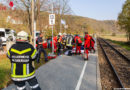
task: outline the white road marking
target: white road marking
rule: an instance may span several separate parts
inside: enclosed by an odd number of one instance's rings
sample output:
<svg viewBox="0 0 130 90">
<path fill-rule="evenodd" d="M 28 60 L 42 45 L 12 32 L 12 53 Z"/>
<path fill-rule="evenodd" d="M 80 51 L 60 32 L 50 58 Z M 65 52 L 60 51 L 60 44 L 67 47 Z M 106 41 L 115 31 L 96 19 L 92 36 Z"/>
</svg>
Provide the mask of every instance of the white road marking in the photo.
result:
<svg viewBox="0 0 130 90">
<path fill-rule="evenodd" d="M 81 85 L 84 74 L 87 64 L 87 62 L 86 60 L 82 70 L 79 80 L 75 89 L 75 90 L 79 90 Z"/>
</svg>

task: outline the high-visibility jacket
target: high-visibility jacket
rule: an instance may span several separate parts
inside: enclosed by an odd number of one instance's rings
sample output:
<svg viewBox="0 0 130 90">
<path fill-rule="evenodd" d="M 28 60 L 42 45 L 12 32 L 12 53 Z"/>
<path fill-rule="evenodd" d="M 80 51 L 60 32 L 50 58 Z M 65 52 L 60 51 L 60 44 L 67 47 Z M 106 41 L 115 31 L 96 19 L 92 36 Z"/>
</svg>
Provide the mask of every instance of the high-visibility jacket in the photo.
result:
<svg viewBox="0 0 130 90">
<path fill-rule="evenodd" d="M 58 36 L 57 42 L 58 41 L 60 44 L 62 40 L 62 36 Z"/>
<path fill-rule="evenodd" d="M 53 41 L 54 39 L 57 44 L 57 36 L 56 35 L 53 39 Z"/>
<path fill-rule="evenodd" d="M 91 37 L 91 40 L 90 44 L 91 48 L 94 47 L 95 42 L 93 38 L 92 37 L 93 36 L 89 36 Z"/>
<path fill-rule="evenodd" d="M 66 42 L 66 46 L 72 46 L 73 38 L 73 36 L 69 35 L 68 37 L 67 35 Z"/>
<path fill-rule="evenodd" d="M 32 60 L 33 62 L 36 58 L 37 54 L 36 48 L 35 50 L 34 47 L 30 44 L 26 42 L 16 42 L 16 44 L 13 44 L 9 50 L 7 54 L 7 55 L 11 62 L 11 74 L 12 80 L 17 81 L 22 81 L 30 79 L 34 77 L 35 77 L 35 73 L 34 68 L 32 64 Z"/>
<path fill-rule="evenodd" d="M 86 41 L 89 36 L 89 34 L 87 34 L 86 36 L 85 34 L 84 41 Z"/>
<path fill-rule="evenodd" d="M 81 44 L 82 42 L 81 38 L 79 36 L 75 36 L 74 41 L 76 44 Z"/>
<path fill-rule="evenodd" d="M 65 45 L 66 45 L 66 37 L 64 37 L 66 36 L 62 37 L 62 44 Z"/>
<path fill-rule="evenodd" d="M 85 38 L 84 44 L 84 48 L 90 49 L 91 44 L 91 40 L 93 38 L 88 35 L 86 36 L 85 36 L 84 40 Z"/>
</svg>

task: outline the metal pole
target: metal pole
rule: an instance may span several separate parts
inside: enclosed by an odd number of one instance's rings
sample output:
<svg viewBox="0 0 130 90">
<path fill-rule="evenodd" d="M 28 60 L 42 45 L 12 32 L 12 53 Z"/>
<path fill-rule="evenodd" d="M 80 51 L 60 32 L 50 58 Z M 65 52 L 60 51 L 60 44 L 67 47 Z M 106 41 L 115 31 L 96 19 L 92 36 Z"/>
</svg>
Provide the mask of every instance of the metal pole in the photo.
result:
<svg viewBox="0 0 130 90">
<path fill-rule="evenodd" d="M 61 18 L 60 21 L 60 34 L 62 30 Z"/>
<path fill-rule="evenodd" d="M 32 0 L 32 28 L 31 32 L 32 30 L 31 42 L 34 46 L 33 40 L 34 42 L 34 0 Z"/>
<path fill-rule="evenodd" d="M 54 49 L 53 38 L 53 24 L 52 26 L 52 54 L 54 54 Z M 53 0 L 52 1 L 52 15 L 53 13 Z"/>
<path fill-rule="evenodd" d="M 34 21 L 34 46 L 36 49 L 36 21 Z"/>
</svg>

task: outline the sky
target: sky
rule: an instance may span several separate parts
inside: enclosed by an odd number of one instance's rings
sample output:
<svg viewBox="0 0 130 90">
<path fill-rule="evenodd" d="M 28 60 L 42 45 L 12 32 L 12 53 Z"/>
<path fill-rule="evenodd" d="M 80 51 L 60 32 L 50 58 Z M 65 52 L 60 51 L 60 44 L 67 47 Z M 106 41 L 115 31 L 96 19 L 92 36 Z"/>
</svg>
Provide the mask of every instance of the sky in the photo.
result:
<svg viewBox="0 0 130 90">
<path fill-rule="evenodd" d="M 121 11 L 122 10 L 122 6 L 126 0 L 70 0 L 69 4 L 71 8 L 75 15 L 86 17 L 87 17 L 99 20 L 117 20 L 118 15 Z"/>
</svg>

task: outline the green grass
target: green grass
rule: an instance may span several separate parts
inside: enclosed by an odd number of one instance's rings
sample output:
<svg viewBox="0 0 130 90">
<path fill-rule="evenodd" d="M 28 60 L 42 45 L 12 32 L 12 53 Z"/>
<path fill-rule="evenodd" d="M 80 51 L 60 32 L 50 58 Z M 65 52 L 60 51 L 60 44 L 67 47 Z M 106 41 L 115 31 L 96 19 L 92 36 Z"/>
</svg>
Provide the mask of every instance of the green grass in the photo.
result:
<svg viewBox="0 0 130 90">
<path fill-rule="evenodd" d="M 2 58 L 0 61 L 0 89 L 6 87 L 7 84 L 9 84 L 7 83 L 11 81 L 10 76 L 10 71 L 11 65 L 10 64 L 10 60 L 6 58 Z"/>
<path fill-rule="evenodd" d="M 130 51 L 130 42 L 125 42 L 112 40 L 108 39 L 108 40 L 113 42 L 113 43 L 117 44 L 126 49 Z"/>
<path fill-rule="evenodd" d="M 8 59 L 5 55 L 1 57 L 0 62 L 0 90 L 3 88 L 5 88 L 8 84 L 12 83 L 11 80 L 10 74 L 11 70 L 11 64 L 9 59 Z M 35 69 L 37 69 L 41 66 L 45 64 L 44 56 L 42 52 L 40 63 L 38 63 L 40 64 L 36 63 L 36 59 L 35 62 Z M 52 51 L 50 49 L 46 49 L 47 54 L 48 53 Z"/>
</svg>

